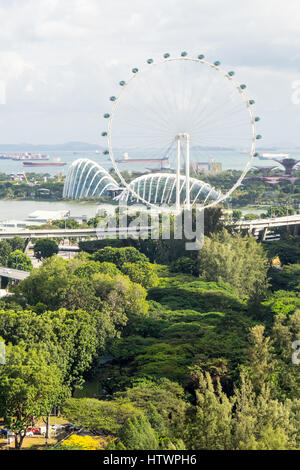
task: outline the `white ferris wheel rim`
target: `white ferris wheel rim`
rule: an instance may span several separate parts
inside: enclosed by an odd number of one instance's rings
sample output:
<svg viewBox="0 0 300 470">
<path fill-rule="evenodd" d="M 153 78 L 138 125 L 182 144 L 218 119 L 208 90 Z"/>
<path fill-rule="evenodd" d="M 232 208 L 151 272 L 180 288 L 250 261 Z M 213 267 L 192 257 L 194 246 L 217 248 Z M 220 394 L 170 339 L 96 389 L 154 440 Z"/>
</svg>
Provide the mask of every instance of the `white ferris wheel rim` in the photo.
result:
<svg viewBox="0 0 300 470">
<path fill-rule="evenodd" d="M 141 75 L 149 71 L 151 67 L 156 67 L 166 62 L 179 61 L 185 61 L 196 62 L 207 65 L 218 72 L 231 82 L 238 93 L 241 95 L 242 101 L 244 101 L 249 114 L 252 134 L 249 139 L 250 145 L 249 157 L 241 175 L 233 186 L 224 194 L 219 198 L 207 204 L 202 205 L 195 202 L 192 207 L 195 205 L 203 210 L 217 205 L 229 198 L 232 193 L 240 186 L 250 168 L 254 157 L 257 137 L 256 130 L 256 123 L 252 105 L 248 96 L 237 80 L 221 67 L 204 59 L 183 56 L 173 57 L 168 57 L 155 62 L 154 59 L 151 63 L 147 62 L 147 66 L 142 69 L 136 69 L 131 78 L 122 85 L 120 93 L 115 98 L 113 102 L 111 111 L 108 118 L 107 137 L 109 155 L 114 169 L 122 183 L 125 187 L 129 194 L 133 194 L 136 199 L 146 205 L 156 209 L 161 206 L 151 203 L 135 192 L 133 188 L 126 181 L 122 175 L 116 162 L 113 151 L 111 140 L 113 119 L 115 115 L 122 96 L 125 92 L 128 86 Z"/>
</svg>

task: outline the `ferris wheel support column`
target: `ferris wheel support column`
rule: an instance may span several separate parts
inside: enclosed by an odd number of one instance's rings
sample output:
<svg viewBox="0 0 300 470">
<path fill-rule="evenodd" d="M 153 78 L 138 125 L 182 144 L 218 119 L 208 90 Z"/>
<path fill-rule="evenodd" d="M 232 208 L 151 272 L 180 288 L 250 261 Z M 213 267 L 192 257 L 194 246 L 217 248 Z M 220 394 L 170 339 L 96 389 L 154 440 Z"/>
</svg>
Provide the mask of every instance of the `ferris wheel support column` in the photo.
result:
<svg viewBox="0 0 300 470">
<path fill-rule="evenodd" d="M 186 146 L 186 209 L 189 210 L 190 210 L 190 138 L 189 134 L 185 134 Z"/>
<path fill-rule="evenodd" d="M 180 162 L 181 158 L 181 136 L 179 135 L 176 136 L 177 144 L 177 154 L 176 173 L 176 210 L 179 211 L 180 209 L 180 174 L 181 166 Z"/>
</svg>

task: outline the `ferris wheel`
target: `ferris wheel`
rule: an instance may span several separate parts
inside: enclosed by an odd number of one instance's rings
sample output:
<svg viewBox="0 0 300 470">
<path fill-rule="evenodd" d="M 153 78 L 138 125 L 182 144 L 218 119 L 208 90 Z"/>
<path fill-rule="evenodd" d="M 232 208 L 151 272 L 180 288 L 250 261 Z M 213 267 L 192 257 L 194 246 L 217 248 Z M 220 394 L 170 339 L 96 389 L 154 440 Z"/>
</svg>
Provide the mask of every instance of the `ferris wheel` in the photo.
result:
<svg viewBox="0 0 300 470">
<path fill-rule="evenodd" d="M 179 56 L 173 57 L 166 52 L 160 60 L 148 59 L 143 68 L 133 68 L 131 76 L 126 80 L 121 80 L 118 85 L 118 91 L 110 97 L 111 111 L 104 114 L 108 127 L 101 135 L 107 139 L 107 147 L 103 153 L 109 155 L 115 171 L 128 192 L 141 202 L 148 206 L 157 207 L 157 194 L 160 189 L 154 187 L 153 167 L 143 179 L 143 192 L 136 186 L 126 182 L 121 172 L 130 168 L 137 171 L 142 163 L 145 172 L 145 165 L 160 165 L 156 174 L 155 185 L 167 180 L 161 193 L 166 194 L 167 183 L 168 201 L 175 203 L 178 211 L 182 205 L 188 209 L 200 200 L 193 191 L 202 175 L 209 173 L 211 181 L 221 168 L 231 174 L 230 184 L 222 179 L 221 187 L 217 177 L 214 185 L 209 186 L 210 190 L 201 194 L 207 195 L 201 200 L 202 207 L 211 207 L 227 199 L 242 182 L 252 163 L 253 157 L 257 156 L 256 143 L 262 137 L 257 133 L 256 123 L 261 119 L 255 115 L 253 110 L 254 100 L 247 96 L 246 85 L 237 81 L 234 72 L 222 69 L 220 61 L 208 62 L 202 53 L 196 57 L 188 57 L 187 52 L 182 52 Z M 157 177 L 164 169 L 165 179 Z M 196 178 L 191 178 L 191 171 L 195 172 Z M 232 185 L 232 175 L 237 178 Z"/>
</svg>

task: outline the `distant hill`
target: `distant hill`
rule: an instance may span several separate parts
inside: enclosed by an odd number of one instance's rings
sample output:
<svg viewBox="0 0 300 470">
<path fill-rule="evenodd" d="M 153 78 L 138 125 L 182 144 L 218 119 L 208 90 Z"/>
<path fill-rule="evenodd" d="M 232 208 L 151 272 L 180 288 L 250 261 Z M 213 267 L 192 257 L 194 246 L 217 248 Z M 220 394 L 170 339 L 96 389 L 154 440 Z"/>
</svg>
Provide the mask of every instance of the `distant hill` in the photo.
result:
<svg viewBox="0 0 300 470">
<path fill-rule="evenodd" d="M 47 150 L 52 151 L 58 150 L 69 151 L 103 150 L 103 147 L 97 144 L 92 144 L 84 142 L 66 142 L 68 143 L 54 144 L 33 144 L 29 143 L 11 144 L 0 144 L 0 152 L 7 151 L 5 152 L 26 151 L 33 152 L 43 151 Z"/>
</svg>

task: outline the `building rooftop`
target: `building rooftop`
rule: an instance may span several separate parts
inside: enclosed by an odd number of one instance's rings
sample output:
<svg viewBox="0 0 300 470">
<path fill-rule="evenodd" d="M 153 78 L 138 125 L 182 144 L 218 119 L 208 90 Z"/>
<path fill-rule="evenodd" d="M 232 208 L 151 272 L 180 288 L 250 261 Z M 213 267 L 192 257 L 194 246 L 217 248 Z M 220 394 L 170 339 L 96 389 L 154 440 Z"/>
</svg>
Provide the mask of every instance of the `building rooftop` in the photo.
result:
<svg viewBox="0 0 300 470">
<path fill-rule="evenodd" d="M 46 222 L 54 220 L 60 220 L 68 216 L 70 211 L 66 210 L 54 211 L 44 211 L 39 210 L 32 212 L 27 218 L 28 223 L 29 222 L 40 221 L 44 221 Z"/>
</svg>

